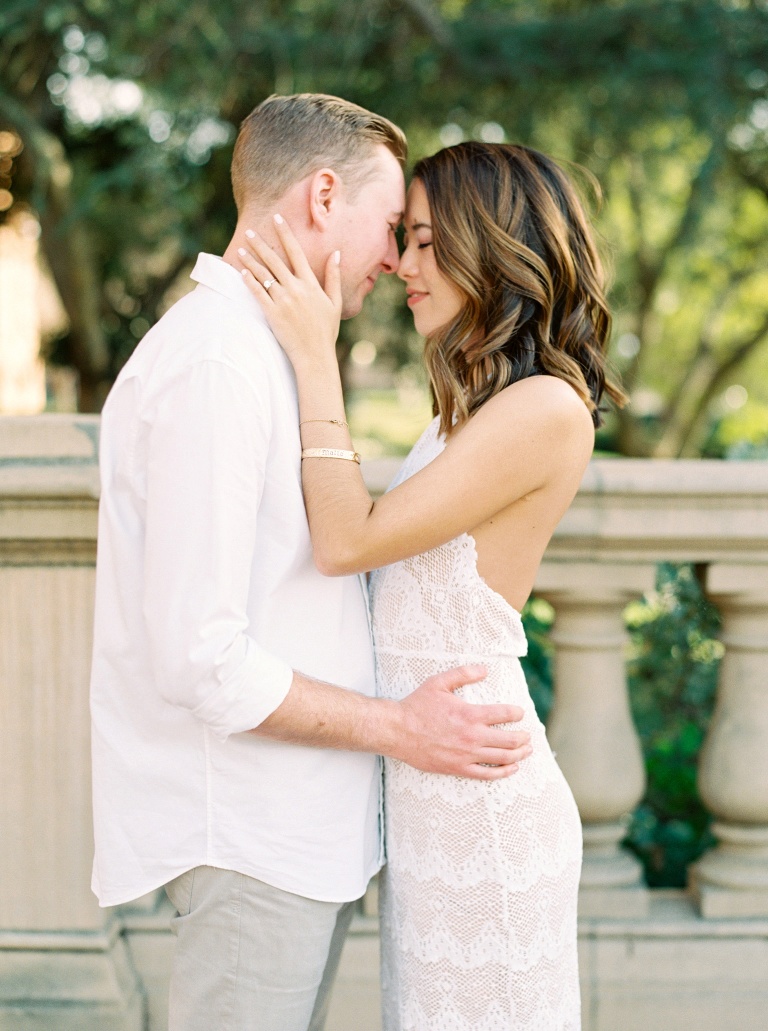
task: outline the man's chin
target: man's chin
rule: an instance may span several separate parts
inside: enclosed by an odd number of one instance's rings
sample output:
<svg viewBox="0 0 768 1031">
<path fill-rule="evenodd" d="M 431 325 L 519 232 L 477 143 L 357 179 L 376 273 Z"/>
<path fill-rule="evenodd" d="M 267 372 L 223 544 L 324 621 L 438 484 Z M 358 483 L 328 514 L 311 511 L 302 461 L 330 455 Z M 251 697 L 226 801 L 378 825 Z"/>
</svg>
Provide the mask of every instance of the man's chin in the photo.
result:
<svg viewBox="0 0 768 1031">
<path fill-rule="evenodd" d="M 364 298 L 354 298 L 350 300 L 344 299 L 342 303 L 341 319 L 344 320 L 350 319 L 357 315 L 361 312 L 363 306 Z"/>
<path fill-rule="evenodd" d="M 365 280 L 357 289 L 353 295 L 342 295 L 342 308 L 341 319 L 349 319 L 359 314 L 363 307 L 365 299 L 371 292 L 375 286 L 376 280 L 373 276 L 369 276 Z"/>
</svg>

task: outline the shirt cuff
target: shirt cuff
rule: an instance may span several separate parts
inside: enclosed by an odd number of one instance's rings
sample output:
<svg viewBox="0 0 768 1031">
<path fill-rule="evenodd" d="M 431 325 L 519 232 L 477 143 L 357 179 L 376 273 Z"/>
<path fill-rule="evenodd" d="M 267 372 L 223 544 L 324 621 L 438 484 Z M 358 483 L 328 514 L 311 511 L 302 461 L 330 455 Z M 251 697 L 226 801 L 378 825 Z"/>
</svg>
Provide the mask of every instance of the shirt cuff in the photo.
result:
<svg viewBox="0 0 768 1031">
<path fill-rule="evenodd" d="M 217 738 L 224 742 L 232 734 L 246 732 L 258 726 L 277 709 L 287 695 L 293 681 L 293 669 L 289 664 L 251 642 L 251 653 L 236 674 L 232 676 L 200 705 L 192 711 L 194 716 L 206 723 Z"/>
</svg>

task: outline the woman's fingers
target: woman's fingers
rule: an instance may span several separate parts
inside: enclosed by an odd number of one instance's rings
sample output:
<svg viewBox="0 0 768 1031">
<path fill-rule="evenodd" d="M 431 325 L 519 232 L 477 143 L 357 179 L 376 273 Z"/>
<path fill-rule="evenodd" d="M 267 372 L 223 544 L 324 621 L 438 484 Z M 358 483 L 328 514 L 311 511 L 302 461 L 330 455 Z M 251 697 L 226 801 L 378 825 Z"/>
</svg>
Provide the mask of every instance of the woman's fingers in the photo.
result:
<svg viewBox="0 0 768 1031">
<path fill-rule="evenodd" d="M 245 234 L 248 246 L 259 261 L 266 267 L 273 278 L 284 284 L 288 282 L 293 273 L 279 256 L 263 239 L 254 229 L 246 229 Z"/>
<path fill-rule="evenodd" d="M 261 281 L 256 278 L 246 267 L 242 271 L 243 279 L 249 289 L 264 307 L 272 301 L 267 290 Z"/>
<path fill-rule="evenodd" d="M 301 278 L 311 280 L 316 278 L 310 266 L 304 251 L 284 218 L 276 213 L 273 217 L 277 234 L 285 252 L 291 263 L 295 274 Z"/>
<path fill-rule="evenodd" d="M 238 253 L 249 271 L 262 283 L 271 279 L 283 286 L 288 286 L 294 277 L 309 284 L 320 285 L 310 265 L 302 248 L 285 220 L 278 214 L 274 218 L 276 232 L 290 264 L 290 269 L 282 259 L 263 239 L 255 230 L 249 229 L 244 231 L 251 254 L 244 248 L 239 248 Z M 336 308 L 340 311 L 341 303 L 340 252 L 334 250 L 326 265 L 324 291 Z"/>
<path fill-rule="evenodd" d="M 273 332 L 291 361 L 316 353 L 332 351 L 337 336 L 341 309 L 341 289 L 338 251 L 334 253 L 326 269 L 326 293 L 302 253 L 296 251 L 295 240 L 283 224 L 278 239 L 278 249 L 285 247 L 286 262 L 254 230 L 246 231 L 247 247 L 237 248 L 243 265 L 245 282 L 259 302 Z M 297 273 L 290 270 L 286 261 L 292 264 Z"/>
<path fill-rule="evenodd" d="M 239 248 L 238 253 L 243 263 L 243 277 L 250 290 L 260 300 L 270 299 L 268 291 L 279 285 L 270 272 L 243 248 Z"/>
<path fill-rule="evenodd" d="M 337 249 L 329 257 L 326 263 L 324 287 L 325 292 L 332 303 L 337 312 L 341 312 L 342 302 L 340 264 L 341 253 Z"/>
</svg>

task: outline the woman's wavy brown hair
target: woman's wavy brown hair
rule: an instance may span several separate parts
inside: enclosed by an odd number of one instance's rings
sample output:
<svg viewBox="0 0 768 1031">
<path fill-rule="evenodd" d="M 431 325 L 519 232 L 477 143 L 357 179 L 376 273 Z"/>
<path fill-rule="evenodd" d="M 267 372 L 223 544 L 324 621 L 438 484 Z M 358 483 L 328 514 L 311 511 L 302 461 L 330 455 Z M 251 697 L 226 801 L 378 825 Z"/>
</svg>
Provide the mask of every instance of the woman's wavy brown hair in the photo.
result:
<svg viewBox="0 0 768 1031">
<path fill-rule="evenodd" d="M 464 295 L 466 302 L 460 313 L 426 339 L 425 359 L 433 390 L 434 410 L 446 435 L 465 422 L 482 404 L 510 384 L 536 374 L 551 374 L 567 381 L 587 405 L 596 426 L 601 425 L 600 404 L 604 391 L 619 406 L 627 400 L 620 388 L 605 378 L 605 352 L 612 322 L 604 294 L 604 274 L 584 207 L 571 181 L 551 158 L 521 145 L 464 142 L 417 162 L 413 175 L 425 186 L 431 214 L 433 243 L 437 267 Z"/>
</svg>

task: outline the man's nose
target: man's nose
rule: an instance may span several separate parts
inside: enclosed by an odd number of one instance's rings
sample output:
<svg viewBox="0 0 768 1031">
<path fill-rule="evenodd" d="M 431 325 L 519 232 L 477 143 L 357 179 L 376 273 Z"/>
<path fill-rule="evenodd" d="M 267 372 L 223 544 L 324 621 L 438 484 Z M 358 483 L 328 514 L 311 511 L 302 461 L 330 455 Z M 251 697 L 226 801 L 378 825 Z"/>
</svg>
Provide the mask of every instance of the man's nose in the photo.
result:
<svg viewBox="0 0 768 1031">
<path fill-rule="evenodd" d="M 397 272 L 400 262 L 400 258 L 397 241 L 393 235 L 390 240 L 388 249 L 382 264 L 383 273 L 390 274 Z"/>
</svg>

